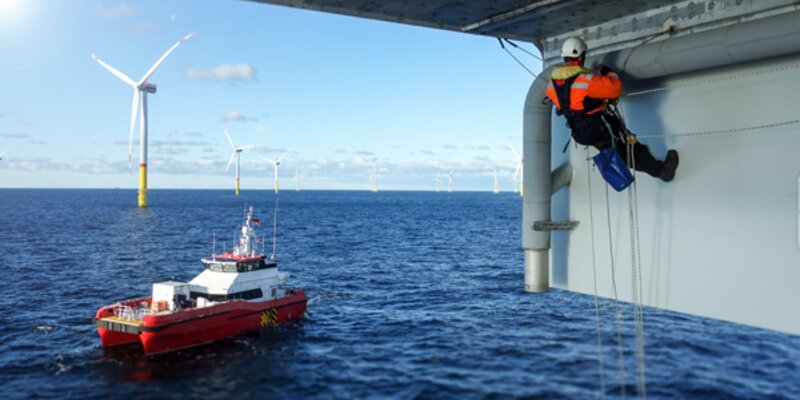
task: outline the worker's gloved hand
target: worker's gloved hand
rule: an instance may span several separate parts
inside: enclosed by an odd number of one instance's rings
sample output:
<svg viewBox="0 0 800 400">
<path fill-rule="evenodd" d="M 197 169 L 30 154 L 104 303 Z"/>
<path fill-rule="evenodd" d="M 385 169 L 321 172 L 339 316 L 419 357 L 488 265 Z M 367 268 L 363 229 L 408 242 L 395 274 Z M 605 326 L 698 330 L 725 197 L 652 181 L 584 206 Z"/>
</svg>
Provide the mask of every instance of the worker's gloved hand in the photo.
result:
<svg viewBox="0 0 800 400">
<path fill-rule="evenodd" d="M 614 72 L 611 68 L 603 64 L 599 64 L 597 67 L 600 72 L 602 75 L 606 75 L 609 73 Z"/>
</svg>

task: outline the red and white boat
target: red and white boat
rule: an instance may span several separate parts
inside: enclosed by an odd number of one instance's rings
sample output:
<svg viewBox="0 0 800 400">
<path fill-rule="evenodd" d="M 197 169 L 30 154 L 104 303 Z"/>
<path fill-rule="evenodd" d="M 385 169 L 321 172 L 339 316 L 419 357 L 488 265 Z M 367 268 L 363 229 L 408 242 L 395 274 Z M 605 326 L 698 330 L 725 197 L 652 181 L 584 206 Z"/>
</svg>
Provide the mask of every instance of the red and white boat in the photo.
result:
<svg viewBox="0 0 800 400">
<path fill-rule="evenodd" d="M 172 281 L 153 283 L 152 296 L 120 301 L 97 310 L 94 320 L 104 348 L 141 343 L 145 354 L 150 355 L 201 345 L 245 332 L 267 327 L 286 321 L 302 318 L 306 310 L 307 298 L 304 290 L 292 290 L 282 286 L 288 278 L 288 273 L 279 272 L 273 255 L 269 260 L 262 254 L 256 254 L 255 246 L 258 242 L 254 227 L 259 221 L 253 218 L 253 208 L 250 207 L 242 227 L 240 239 L 232 251 L 212 255 L 211 259 L 202 259 L 205 269 L 188 283 Z"/>
</svg>

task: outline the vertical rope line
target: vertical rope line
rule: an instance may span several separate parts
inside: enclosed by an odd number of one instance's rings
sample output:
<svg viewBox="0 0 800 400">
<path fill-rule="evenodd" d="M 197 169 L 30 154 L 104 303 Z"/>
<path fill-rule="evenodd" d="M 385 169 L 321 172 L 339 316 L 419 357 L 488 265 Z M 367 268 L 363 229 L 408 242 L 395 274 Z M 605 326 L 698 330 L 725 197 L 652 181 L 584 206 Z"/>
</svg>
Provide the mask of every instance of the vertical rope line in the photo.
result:
<svg viewBox="0 0 800 400">
<path fill-rule="evenodd" d="M 633 307 L 633 311 L 632 315 L 634 323 L 635 341 L 635 351 L 637 363 L 637 391 L 640 398 L 646 398 L 646 382 L 645 378 L 643 317 L 642 306 L 643 303 L 640 248 L 638 221 L 638 193 L 636 180 L 634 179 L 631 187 L 628 191 L 629 213 L 629 221 L 631 244 L 631 254 Z M 635 174 L 635 165 L 634 146 L 635 142 L 629 141 L 629 136 L 625 138 L 627 152 L 626 153 L 627 164 L 631 170 L 631 174 Z M 624 126 L 624 121 L 620 114 L 619 117 Z"/>
<path fill-rule="evenodd" d="M 620 373 L 620 385 L 621 395 L 624 399 L 626 396 L 625 378 L 624 353 L 621 331 L 621 310 L 620 310 L 616 280 L 615 263 L 613 249 L 610 210 L 610 205 L 608 185 L 604 185 L 605 187 L 606 213 L 607 217 L 608 237 L 611 270 L 612 272 L 612 285 L 614 297 L 614 304 L 615 324 L 617 340 L 617 347 L 619 359 Z"/>
<path fill-rule="evenodd" d="M 598 293 L 597 284 L 596 253 L 596 249 L 594 231 L 593 202 L 591 174 L 591 164 L 588 147 L 586 149 L 587 174 L 589 205 L 590 230 L 593 278 L 595 317 L 595 322 L 597 339 L 598 361 L 598 366 L 600 378 L 600 399 L 605 398 L 605 376 L 603 358 L 603 353 Z"/>
</svg>

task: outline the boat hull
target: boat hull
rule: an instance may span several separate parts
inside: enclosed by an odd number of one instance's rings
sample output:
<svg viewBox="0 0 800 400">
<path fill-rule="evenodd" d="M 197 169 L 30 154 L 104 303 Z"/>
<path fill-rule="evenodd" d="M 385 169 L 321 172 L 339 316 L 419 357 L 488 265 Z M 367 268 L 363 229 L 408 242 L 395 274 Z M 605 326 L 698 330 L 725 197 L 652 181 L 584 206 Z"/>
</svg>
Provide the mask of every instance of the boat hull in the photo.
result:
<svg viewBox="0 0 800 400">
<path fill-rule="evenodd" d="M 168 352 L 200 345 L 237 335 L 244 332 L 257 330 L 288 321 L 302 318 L 306 312 L 307 300 L 306 293 L 300 289 L 281 298 L 263 302 L 233 301 L 202 308 L 185 310 L 169 314 L 145 316 L 134 333 L 132 329 L 124 326 L 109 326 L 108 321 L 98 325 L 98 331 L 105 348 L 133 343 L 141 342 L 145 354 L 150 355 Z M 103 308 L 97 311 L 99 316 Z M 123 332 L 127 328 L 131 333 Z"/>
</svg>

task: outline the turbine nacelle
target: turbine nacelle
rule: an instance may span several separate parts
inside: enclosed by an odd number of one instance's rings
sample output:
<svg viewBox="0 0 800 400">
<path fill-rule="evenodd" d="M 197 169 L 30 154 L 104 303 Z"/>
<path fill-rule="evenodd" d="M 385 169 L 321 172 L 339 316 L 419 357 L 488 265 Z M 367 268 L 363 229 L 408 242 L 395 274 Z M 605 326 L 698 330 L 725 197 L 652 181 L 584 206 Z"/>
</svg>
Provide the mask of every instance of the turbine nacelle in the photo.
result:
<svg viewBox="0 0 800 400">
<path fill-rule="evenodd" d="M 146 82 L 141 85 L 138 86 L 139 90 L 143 91 L 148 93 L 155 94 L 157 90 L 157 85 L 149 83 L 150 82 Z"/>
</svg>

